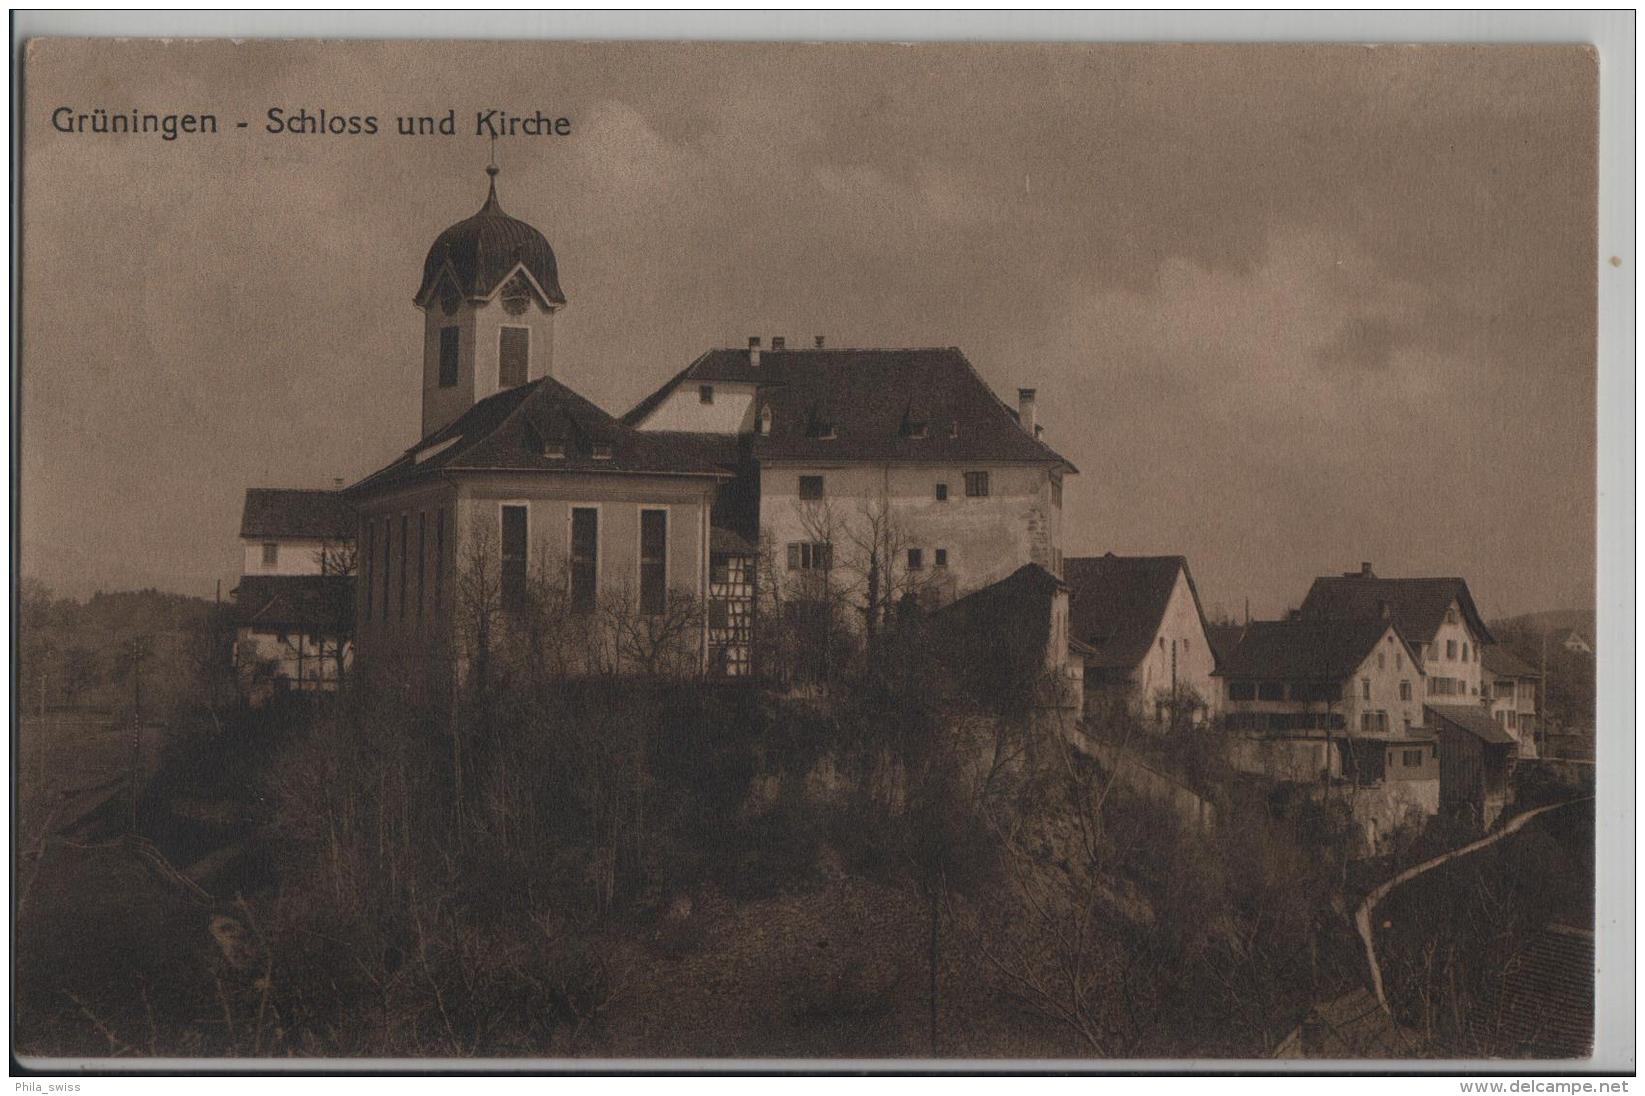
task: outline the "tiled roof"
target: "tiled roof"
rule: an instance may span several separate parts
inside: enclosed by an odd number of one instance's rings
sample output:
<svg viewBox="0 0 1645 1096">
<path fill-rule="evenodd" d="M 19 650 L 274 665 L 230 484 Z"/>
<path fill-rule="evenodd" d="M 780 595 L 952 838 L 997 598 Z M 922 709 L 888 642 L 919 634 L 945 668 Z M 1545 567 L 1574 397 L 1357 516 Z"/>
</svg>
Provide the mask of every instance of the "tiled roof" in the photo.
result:
<svg viewBox="0 0 1645 1096">
<path fill-rule="evenodd" d="M 1485 670 L 1498 676 L 1520 678 L 1536 678 L 1539 672 L 1502 644 L 1488 644 L 1482 650 L 1481 661 Z"/>
<path fill-rule="evenodd" d="M 1187 573 L 1187 562 L 1184 556 L 1117 556 L 1110 552 L 1104 556 L 1066 558 L 1063 571 L 1070 588 L 1070 633 L 1096 649 L 1097 654 L 1087 660 L 1088 665 L 1105 669 L 1132 669 L 1143 659 L 1158 632 L 1179 572 Z M 1203 612 L 1189 574 L 1190 591 L 1204 628 Z"/>
<path fill-rule="evenodd" d="M 1209 641 L 1216 661 L 1219 665 L 1225 661 L 1244 635 L 1245 624 L 1213 624 L 1206 627 L 1208 643 Z"/>
<path fill-rule="evenodd" d="M 1029 563 L 995 583 L 972 592 L 934 611 L 929 618 L 934 627 L 930 637 L 936 651 L 963 679 L 966 686 L 990 701 L 1009 702 L 1019 688 L 1039 677 L 1049 653 L 1065 658 L 1066 652 L 1048 652 L 1054 597 L 1067 586 L 1039 564 Z"/>
<path fill-rule="evenodd" d="M 291 628 L 335 634 L 352 632 L 354 598 L 354 576 L 320 575 L 254 575 L 242 577 L 233 593 L 240 623 L 267 629 Z"/>
<path fill-rule="evenodd" d="M 772 411 L 770 433 L 755 439 L 754 456 L 765 459 L 1050 462 L 1076 471 L 1066 459 L 1020 426 L 1016 412 L 999 399 L 957 347 L 890 349 L 791 349 L 762 351 L 758 367 L 751 364 L 748 350 L 716 349 L 704 354 L 623 416 L 626 423 L 639 424 L 683 383 L 751 383 L 759 386 L 759 403 Z"/>
<path fill-rule="evenodd" d="M 1565 1059 L 1586 1057 L 1591 1053 L 1594 1033 L 1595 959 L 1593 931 L 1554 924 L 1534 936 L 1524 950 L 1507 961 L 1494 1008 L 1495 1040 L 1501 1042 L 1500 1052 L 1519 1057 Z"/>
<path fill-rule="evenodd" d="M 418 482 L 440 472 L 491 470 L 544 472 L 625 473 L 730 477 L 738 460 L 737 439 L 711 434 L 638 431 L 624 425 L 559 381 L 546 377 L 483 399 L 454 421 L 431 434 L 392 463 L 347 489 L 352 496 L 382 487 Z"/>
<path fill-rule="evenodd" d="M 420 305 L 434 289 L 443 270 L 449 266 L 464 297 L 488 296 L 519 263 L 525 266 L 551 303 L 563 305 L 565 298 L 558 281 L 556 260 L 549 243 L 536 228 L 504 213 L 498 205 L 494 183 L 480 212 L 444 230 L 436 239 L 425 259 L 422 279 L 414 299 Z"/>
<path fill-rule="evenodd" d="M 753 556 L 757 554 L 757 548 L 753 543 L 734 530 L 719 526 L 712 526 L 710 530 L 710 553 L 733 555 Z"/>
<path fill-rule="evenodd" d="M 246 491 L 240 533 L 244 538 L 283 537 L 310 539 L 353 539 L 356 524 L 353 510 L 339 491 L 272 488 L 251 488 Z"/>
<path fill-rule="evenodd" d="M 1276 621 L 1254 621 L 1247 625 L 1239 642 L 1214 672 L 1222 676 L 1277 681 L 1339 681 L 1351 675 L 1374 650 L 1391 624 L 1382 620 L 1286 620 Z M 1415 660 L 1401 638 L 1402 650 Z"/>
<path fill-rule="evenodd" d="M 1315 580 L 1301 608 L 1302 616 L 1320 619 L 1379 618 L 1384 604 L 1404 636 L 1413 642 L 1429 643 L 1444 620 L 1444 614 L 1453 601 L 1457 602 L 1467 622 L 1479 639 L 1488 644 L 1494 640 L 1475 606 L 1465 580 L 1459 577 L 1425 578 L 1384 578 L 1356 574 L 1322 577 Z"/>
<path fill-rule="evenodd" d="M 1468 733 L 1488 744 L 1494 745 L 1517 746 L 1518 741 L 1496 722 L 1483 705 L 1469 704 L 1427 704 L 1425 709 L 1430 725 L 1436 719 Z"/>
</svg>

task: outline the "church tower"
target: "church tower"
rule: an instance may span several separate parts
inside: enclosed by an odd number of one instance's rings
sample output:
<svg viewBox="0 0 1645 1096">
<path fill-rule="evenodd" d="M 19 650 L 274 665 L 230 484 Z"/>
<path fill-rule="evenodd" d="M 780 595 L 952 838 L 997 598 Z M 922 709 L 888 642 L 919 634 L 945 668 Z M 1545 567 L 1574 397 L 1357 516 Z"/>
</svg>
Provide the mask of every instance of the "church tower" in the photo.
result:
<svg viewBox="0 0 1645 1096">
<path fill-rule="evenodd" d="M 485 168 L 490 180 L 488 196 L 479 212 L 443 231 L 430 248 L 414 303 L 424 313 L 425 343 L 423 370 L 422 437 L 427 437 L 482 400 L 498 392 L 553 374 L 553 318 L 567 302 L 558 282 L 556 256 L 539 230 L 502 212 L 496 192 L 497 167 Z"/>
</svg>

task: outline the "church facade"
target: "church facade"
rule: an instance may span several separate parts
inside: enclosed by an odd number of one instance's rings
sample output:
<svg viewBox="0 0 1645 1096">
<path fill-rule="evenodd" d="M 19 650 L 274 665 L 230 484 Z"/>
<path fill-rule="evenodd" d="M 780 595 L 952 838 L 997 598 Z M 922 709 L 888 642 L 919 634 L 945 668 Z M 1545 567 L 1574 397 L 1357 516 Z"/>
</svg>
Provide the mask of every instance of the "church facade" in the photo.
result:
<svg viewBox="0 0 1645 1096">
<path fill-rule="evenodd" d="M 1035 422 L 1033 389 L 1023 389 L 1015 410 L 999 399 L 957 348 L 867 349 L 787 346 L 783 339 L 707 351 L 620 418 L 610 415 L 557 379 L 554 318 L 566 304 L 554 253 L 540 231 L 502 211 L 494 177 L 480 212 L 441 232 L 427 254 L 414 302 L 423 314 L 422 432 L 414 446 L 345 492 L 359 517 L 356 645 L 361 663 L 417 652 L 461 650 L 477 627 L 501 642 L 541 642 L 529 619 L 553 614 L 552 642 L 570 672 L 658 668 L 736 677 L 756 671 L 761 617 L 816 594 L 819 582 L 836 593 L 844 617 L 872 627 L 874 606 L 942 604 L 998 581 L 1031 563 L 1061 575 L 1063 480 L 1076 469 L 1046 444 Z"/>
</svg>

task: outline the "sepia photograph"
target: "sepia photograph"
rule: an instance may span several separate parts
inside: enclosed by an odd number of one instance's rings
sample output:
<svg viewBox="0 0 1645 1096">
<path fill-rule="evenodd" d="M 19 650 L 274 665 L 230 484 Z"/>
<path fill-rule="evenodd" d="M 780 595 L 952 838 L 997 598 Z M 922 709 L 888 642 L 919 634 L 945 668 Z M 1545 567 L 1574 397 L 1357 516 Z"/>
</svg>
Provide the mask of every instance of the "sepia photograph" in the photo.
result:
<svg viewBox="0 0 1645 1096">
<path fill-rule="evenodd" d="M 1597 809 L 1605 738 L 1634 732 L 1599 719 L 1599 285 L 1635 257 L 1600 241 L 1600 52 L 1573 44 L 249 40 L 34 37 L 19 52 L 15 181 L 12 1066 L 186 1060 L 485 1062 L 1037 1062 L 1230 1061 L 1261 1069 L 1488 1059 L 1580 1070 L 1595 1052 Z"/>
</svg>

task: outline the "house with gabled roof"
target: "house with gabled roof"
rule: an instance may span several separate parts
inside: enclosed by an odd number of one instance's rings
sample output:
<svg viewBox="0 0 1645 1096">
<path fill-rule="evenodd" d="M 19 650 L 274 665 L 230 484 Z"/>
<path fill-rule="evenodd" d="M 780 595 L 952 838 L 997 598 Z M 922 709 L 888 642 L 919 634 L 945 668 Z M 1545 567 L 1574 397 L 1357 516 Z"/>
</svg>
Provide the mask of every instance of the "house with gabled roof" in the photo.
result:
<svg viewBox="0 0 1645 1096">
<path fill-rule="evenodd" d="M 356 516 L 340 490 L 255 488 L 246 490 L 240 532 L 245 555 L 241 578 L 231 592 L 236 611 L 235 665 L 250 694 L 258 699 L 270 689 L 334 690 L 352 661 L 352 646 Z"/>
<path fill-rule="evenodd" d="M 1538 693 L 1541 685 L 1541 674 L 1503 644 L 1492 644 L 1485 647 L 1482 659 L 1482 688 L 1489 699 L 1488 710 L 1492 718 L 1517 740 L 1519 758 L 1534 758 L 1538 755 L 1537 740 Z"/>
<path fill-rule="evenodd" d="M 1213 675 L 1216 658 L 1203 608 L 1185 556 L 1118 556 L 1111 552 L 1099 557 L 1078 557 L 1065 560 L 1065 576 L 1070 588 L 1070 625 L 1072 635 L 1092 649 L 1084 661 L 1085 699 L 1093 718 L 1117 703 L 1138 716 L 1159 722 L 1202 723 L 1210 716 L 1221 688 Z"/>
<path fill-rule="evenodd" d="M 1392 619 L 1421 657 L 1427 679 L 1427 696 L 1437 703 L 1477 702 L 1482 696 L 1481 649 L 1495 642 L 1476 606 L 1465 580 L 1459 577 L 1419 578 L 1383 578 L 1375 575 L 1369 562 L 1363 563 L 1359 571 L 1316 579 L 1301 607 L 1302 617 L 1319 620 Z"/>
<path fill-rule="evenodd" d="M 1307 619 L 1296 613 L 1282 621 L 1250 621 L 1237 643 L 1214 672 L 1223 684 L 1221 727 L 1227 732 L 1229 761 L 1237 768 L 1276 780 L 1354 791 L 1346 798 L 1362 828 L 1365 851 L 1375 852 L 1392 828 L 1420 823 L 1440 809 L 1439 746 L 1424 724 L 1422 663 L 1393 619 Z"/>
</svg>

